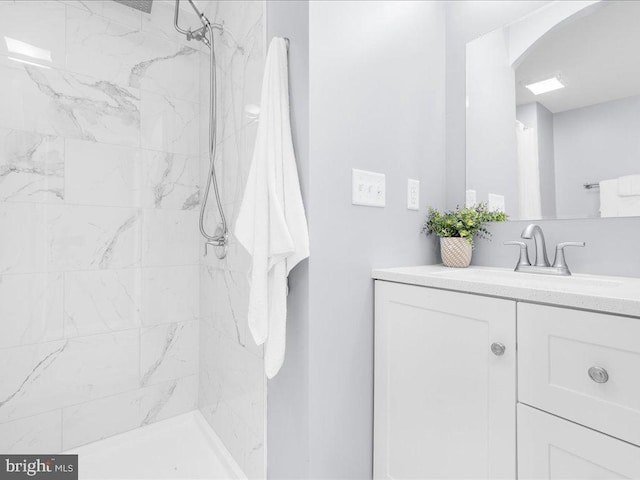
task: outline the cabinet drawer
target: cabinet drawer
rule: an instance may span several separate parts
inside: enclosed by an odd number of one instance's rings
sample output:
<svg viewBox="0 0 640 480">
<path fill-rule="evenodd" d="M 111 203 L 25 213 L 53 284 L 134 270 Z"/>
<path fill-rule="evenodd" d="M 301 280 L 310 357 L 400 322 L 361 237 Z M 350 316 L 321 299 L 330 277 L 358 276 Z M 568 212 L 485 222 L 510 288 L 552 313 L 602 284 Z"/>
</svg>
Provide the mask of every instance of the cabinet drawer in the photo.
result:
<svg viewBox="0 0 640 480">
<path fill-rule="evenodd" d="M 591 479 L 640 478 L 640 448 L 565 420 L 524 405 L 518 404 L 518 480 L 535 479 Z"/>
<path fill-rule="evenodd" d="M 524 303 L 518 303 L 518 391 L 519 401 L 552 413 L 640 446 L 640 319 Z"/>
</svg>

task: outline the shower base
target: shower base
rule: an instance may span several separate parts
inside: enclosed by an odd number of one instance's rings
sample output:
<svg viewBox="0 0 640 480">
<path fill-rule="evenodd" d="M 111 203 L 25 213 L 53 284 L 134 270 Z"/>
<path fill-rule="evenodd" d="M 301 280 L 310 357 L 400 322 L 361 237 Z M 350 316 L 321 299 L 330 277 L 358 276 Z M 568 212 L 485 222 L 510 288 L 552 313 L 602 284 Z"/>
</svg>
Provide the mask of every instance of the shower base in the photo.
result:
<svg viewBox="0 0 640 480">
<path fill-rule="evenodd" d="M 79 455 L 79 479 L 247 479 L 242 471 L 198 410 L 182 415 L 64 452 Z"/>
</svg>

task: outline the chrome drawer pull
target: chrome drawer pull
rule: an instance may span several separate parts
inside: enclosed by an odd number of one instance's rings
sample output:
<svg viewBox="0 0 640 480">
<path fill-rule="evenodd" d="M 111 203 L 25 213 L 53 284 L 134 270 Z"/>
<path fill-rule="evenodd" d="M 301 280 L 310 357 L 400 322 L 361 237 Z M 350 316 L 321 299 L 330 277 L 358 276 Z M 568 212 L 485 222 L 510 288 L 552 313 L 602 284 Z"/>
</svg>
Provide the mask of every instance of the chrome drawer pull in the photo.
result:
<svg viewBox="0 0 640 480">
<path fill-rule="evenodd" d="M 609 375 L 607 371 L 603 368 L 599 367 L 591 367 L 588 371 L 589 376 L 593 381 L 597 383 L 602 384 L 606 383 L 609 379 Z"/>
<path fill-rule="evenodd" d="M 497 356 L 502 356 L 505 352 L 506 348 L 503 344 L 499 343 L 492 343 L 490 348 L 491 348 L 492 353 Z"/>
</svg>

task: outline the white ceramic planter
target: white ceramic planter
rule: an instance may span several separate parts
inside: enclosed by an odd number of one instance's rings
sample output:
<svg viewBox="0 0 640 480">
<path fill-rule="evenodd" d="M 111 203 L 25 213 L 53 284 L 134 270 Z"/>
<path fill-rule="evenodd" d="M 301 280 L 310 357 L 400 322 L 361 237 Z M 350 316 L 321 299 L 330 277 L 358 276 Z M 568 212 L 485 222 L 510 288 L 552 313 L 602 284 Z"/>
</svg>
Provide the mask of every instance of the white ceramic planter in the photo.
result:
<svg viewBox="0 0 640 480">
<path fill-rule="evenodd" d="M 472 256 L 472 246 L 467 239 L 458 237 L 440 237 L 441 257 L 444 265 L 448 267 L 464 268 L 469 266 Z"/>
</svg>

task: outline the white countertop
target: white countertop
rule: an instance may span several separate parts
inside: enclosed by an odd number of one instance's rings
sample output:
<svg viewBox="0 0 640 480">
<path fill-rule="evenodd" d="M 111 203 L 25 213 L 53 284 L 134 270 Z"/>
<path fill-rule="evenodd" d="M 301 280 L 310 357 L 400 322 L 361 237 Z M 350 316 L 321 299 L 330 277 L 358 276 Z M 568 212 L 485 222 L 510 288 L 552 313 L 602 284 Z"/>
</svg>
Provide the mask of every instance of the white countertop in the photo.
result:
<svg viewBox="0 0 640 480">
<path fill-rule="evenodd" d="M 640 278 L 587 275 L 577 274 L 568 277 L 522 273 L 517 273 L 510 269 L 486 267 L 450 268 L 439 265 L 378 269 L 373 270 L 372 275 L 374 279 L 457 291 L 527 301 L 640 317 Z"/>
</svg>

